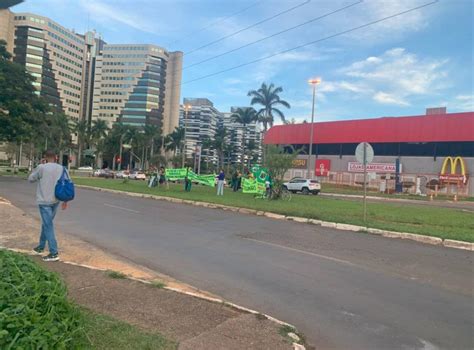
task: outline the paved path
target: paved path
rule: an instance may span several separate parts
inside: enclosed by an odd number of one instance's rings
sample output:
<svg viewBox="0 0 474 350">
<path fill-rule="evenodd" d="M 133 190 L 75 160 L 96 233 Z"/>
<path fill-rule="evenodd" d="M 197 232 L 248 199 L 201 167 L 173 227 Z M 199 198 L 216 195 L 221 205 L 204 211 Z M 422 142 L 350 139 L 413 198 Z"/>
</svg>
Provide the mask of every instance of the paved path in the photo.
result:
<svg viewBox="0 0 474 350">
<path fill-rule="evenodd" d="M 240 304 L 257 309 L 294 324 L 307 335 L 310 342 L 321 348 L 368 349 L 469 349 L 474 348 L 473 259 L 472 252 L 420 244 L 415 242 L 390 239 L 366 234 L 332 230 L 315 226 L 192 206 L 79 189 L 75 200 L 68 211 L 59 213 L 58 222 L 62 229 L 128 258 Z M 29 213 L 37 215 L 34 203 L 34 187 L 23 180 L 0 177 L 0 194 Z"/>
</svg>

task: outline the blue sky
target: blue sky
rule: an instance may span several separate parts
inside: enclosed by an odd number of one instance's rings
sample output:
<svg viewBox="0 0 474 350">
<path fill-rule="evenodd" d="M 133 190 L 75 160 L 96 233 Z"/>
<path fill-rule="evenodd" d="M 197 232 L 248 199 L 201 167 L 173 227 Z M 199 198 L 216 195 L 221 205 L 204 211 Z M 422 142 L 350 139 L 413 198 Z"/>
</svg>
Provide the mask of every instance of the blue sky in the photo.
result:
<svg viewBox="0 0 474 350">
<path fill-rule="evenodd" d="M 365 0 L 360 3 L 335 14 L 216 59 L 184 70 L 183 74 L 182 97 L 208 97 L 220 111 L 228 111 L 231 106 L 249 105 L 248 91 L 259 87 L 262 82 L 272 83 L 285 89 L 281 96 L 291 104 L 293 108 L 284 111 L 287 119 L 300 121 L 311 118 L 311 87 L 306 83 L 310 77 L 322 77 L 322 83 L 318 85 L 316 107 L 316 121 L 424 114 L 425 107 L 446 106 L 450 112 L 474 110 L 473 89 L 473 42 L 474 0 L 441 0 L 427 7 L 387 21 L 209 78 L 189 83 L 185 82 L 324 37 L 427 3 L 433 0 Z M 135 0 L 28 0 L 13 8 L 14 12 L 32 12 L 49 17 L 68 28 L 74 28 L 78 33 L 93 28 L 109 43 L 150 43 L 163 46 L 172 51 L 184 51 L 184 67 L 257 40 L 359 1 L 352 0 Z M 198 51 L 193 50 L 298 5 L 302 5 L 273 19 Z M 226 18 L 248 7 L 252 7 L 234 17 Z"/>
</svg>

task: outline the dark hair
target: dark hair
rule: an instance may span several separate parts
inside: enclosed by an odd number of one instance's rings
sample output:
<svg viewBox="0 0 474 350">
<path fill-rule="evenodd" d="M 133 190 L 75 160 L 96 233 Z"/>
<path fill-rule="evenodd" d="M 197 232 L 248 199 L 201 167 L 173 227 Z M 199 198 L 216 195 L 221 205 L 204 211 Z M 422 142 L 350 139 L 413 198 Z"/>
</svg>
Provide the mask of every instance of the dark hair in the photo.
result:
<svg viewBox="0 0 474 350">
<path fill-rule="evenodd" d="M 53 150 L 47 150 L 46 152 L 45 150 L 44 157 L 47 158 L 56 158 L 56 152 Z"/>
</svg>

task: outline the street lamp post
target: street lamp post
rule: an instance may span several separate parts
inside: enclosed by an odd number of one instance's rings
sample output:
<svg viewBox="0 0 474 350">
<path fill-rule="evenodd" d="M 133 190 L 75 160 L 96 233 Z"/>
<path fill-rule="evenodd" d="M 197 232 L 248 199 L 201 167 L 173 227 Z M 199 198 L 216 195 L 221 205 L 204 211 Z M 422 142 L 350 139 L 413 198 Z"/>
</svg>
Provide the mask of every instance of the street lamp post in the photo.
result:
<svg viewBox="0 0 474 350">
<path fill-rule="evenodd" d="M 185 164 L 185 162 L 187 146 L 186 140 L 187 136 L 187 130 L 188 114 L 189 108 L 192 106 L 188 105 L 184 105 L 185 114 L 184 133 L 184 141 L 182 159 L 182 168 L 184 168 Z"/>
<path fill-rule="evenodd" d="M 307 82 L 312 85 L 313 89 L 312 102 L 312 112 L 311 116 L 310 133 L 309 154 L 307 168 L 307 178 L 311 177 L 310 176 L 311 162 L 312 155 L 313 141 L 314 124 L 313 126 L 314 120 L 315 103 L 316 89 L 316 85 L 322 82 L 320 78 L 314 78 L 316 79 L 311 79 Z"/>
</svg>

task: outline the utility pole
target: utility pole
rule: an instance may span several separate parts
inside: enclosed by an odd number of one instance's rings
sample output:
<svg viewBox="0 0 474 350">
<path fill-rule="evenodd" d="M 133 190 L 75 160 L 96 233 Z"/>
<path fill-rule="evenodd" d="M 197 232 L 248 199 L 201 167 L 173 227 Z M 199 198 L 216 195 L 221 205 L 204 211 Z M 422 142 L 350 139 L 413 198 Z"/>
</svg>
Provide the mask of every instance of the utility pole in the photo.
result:
<svg viewBox="0 0 474 350">
<path fill-rule="evenodd" d="M 310 128 L 310 137 L 308 162 L 307 163 L 307 178 L 310 178 L 311 161 L 312 155 L 313 142 L 314 126 L 314 121 L 315 103 L 316 89 L 316 85 L 320 83 L 321 79 L 319 78 L 315 78 L 317 79 L 310 79 L 308 82 L 312 85 L 313 89 L 312 100 L 312 110 Z"/>
<path fill-rule="evenodd" d="M 187 136 L 187 127 L 188 115 L 188 111 L 191 106 L 189 105 L 184 105 L 185 116 L 184 125 L 184 138 L 183 143 L 184 141 L 182 156 L 182 168 L 184 168 L 185 164 L 185 162 L 187 146 L 186 140 Z"/>
</svg>

